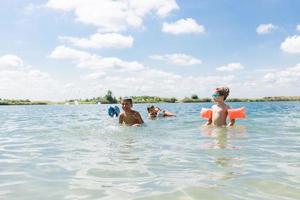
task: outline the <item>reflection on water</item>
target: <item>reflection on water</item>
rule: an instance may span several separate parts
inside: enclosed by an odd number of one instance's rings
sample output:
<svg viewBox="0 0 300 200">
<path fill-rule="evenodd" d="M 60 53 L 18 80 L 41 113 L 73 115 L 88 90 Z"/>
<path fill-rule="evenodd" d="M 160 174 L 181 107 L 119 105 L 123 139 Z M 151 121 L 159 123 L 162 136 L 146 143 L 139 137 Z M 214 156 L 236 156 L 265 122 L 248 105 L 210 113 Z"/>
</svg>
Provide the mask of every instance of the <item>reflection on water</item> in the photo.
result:
<svg viewBox="0 0 300 200">
<path fill-rule="evenodd" d="M 217 169 L 221 169 L 220 172 L 213 172 L 210 177 L 211 179 L 216 180 L 228 180 L 236 178 L 242 174 L 243 166 L 243 158 L 239 157 L 240 156 L 239 152 L 242 147 L 233 144 L 236 140 L 240 139 L 244 139 L 247 137 L 246 134 L 247 133 L 246 126 L 242 125 L 236 125 L 238 126 L 228 127 L 230 128 L 224 127 L 202 126 L 200 129 L 201 136 L 207 138 L 207 140 L 204 140 L 201 148 L 205 150 L 214 149 L 221 149 L 217 153 L 211 154 L 214 161 L 216 165 Z"/>
<path fill-rule="evenodd" d="M 224 127 L 202 126 L 201 129 L 201 134 L 204 136 L 213 138 L 213 142 L 208 142 L 210 143 L 203 144 L 203 148 L 212 148 L 227 149 L 225 148 L 234 149 L 238 149 L 241 147 L 235 146 L 230 144 L 230 141 L 241 138 L 245 138 L 246 136 L 246 126 L 242 125 L 235 125 L 237 126 L 229 127 L 230 128 Z"/>
<path fill-rule="evenodd" d="M 141 112 L 147 125 L 139 128 L 125 127 L 119 127 L 116 119 L 108 118 L 105 105 L 51 106 L 25 106 L 0 107 L 0 199 L 54 199 L 165 199 L 258 199 L 262 200 L 285 199 L 294 200 L 299 199 L 300 172 L 299 135 L 300 117 L 300 104 L 295 102 L 283 102 L 279 103 L 253 103 L 233 104 L 232 107 L 238 107 L 245 106 L 248 114 L 248 120 L 238 120 L 236 126 L 229 128 L 223 128 L 203 127 L 204 120 L 198 117 L 201 107 L 209 107 L 205 104 L 164 104 L 159 106 L 176 113 L 176 118 L 153 120 L 147 118 L 146 105 L 141 104 L 135 105 L 135 109 Z"/>
</svg>

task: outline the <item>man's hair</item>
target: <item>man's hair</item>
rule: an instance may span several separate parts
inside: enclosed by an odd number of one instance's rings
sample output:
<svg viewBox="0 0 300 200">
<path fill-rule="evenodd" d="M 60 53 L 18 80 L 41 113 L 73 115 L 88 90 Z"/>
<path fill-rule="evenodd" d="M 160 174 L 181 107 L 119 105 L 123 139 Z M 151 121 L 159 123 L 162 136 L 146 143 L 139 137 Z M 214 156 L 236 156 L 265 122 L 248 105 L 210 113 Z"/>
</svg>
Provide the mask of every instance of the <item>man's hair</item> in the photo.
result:
<svg viewBox="0 0 300 200">
<path fill-rule="evenodd" d="M 219 87 L 215 89 L 220 95 L 224 96 L 224 99 L 225 101 L 228 96 L 230 91 L 228 87 Z"/>
</svg>

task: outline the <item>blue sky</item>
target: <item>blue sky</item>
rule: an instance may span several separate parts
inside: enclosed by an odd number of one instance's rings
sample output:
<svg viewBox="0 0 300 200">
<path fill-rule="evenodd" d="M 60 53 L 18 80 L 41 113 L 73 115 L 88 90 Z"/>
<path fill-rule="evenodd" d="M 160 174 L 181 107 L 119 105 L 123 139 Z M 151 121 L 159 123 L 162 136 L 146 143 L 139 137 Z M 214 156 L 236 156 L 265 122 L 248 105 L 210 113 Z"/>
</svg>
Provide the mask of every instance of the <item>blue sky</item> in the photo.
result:
<svg viewBox="0 0 300 200">
<path fill-rule="evenodd" d="M 257 97 L 281 95 L 299 95 L 300 77 L 300 2 L 295 0 L 247 0 L 243 1 L 221 0 L 124 0 L 117 1 L 107 0 L 33 0 L 16 1 L 3 0 L 0 4 L 0 23 L 2 27 L 0 34 L 0 98 L 20 98 L 62 100 L 72 98 L 88 98 L 105 94 L 109 88 L 118 96 L 145 95 L 174 96 L 179 98 L 196 94 L 201 97 L 209 97 L 213 88 L 224 85 L 230 86 L 231 92 L 230 97 Z"/>
</svg>

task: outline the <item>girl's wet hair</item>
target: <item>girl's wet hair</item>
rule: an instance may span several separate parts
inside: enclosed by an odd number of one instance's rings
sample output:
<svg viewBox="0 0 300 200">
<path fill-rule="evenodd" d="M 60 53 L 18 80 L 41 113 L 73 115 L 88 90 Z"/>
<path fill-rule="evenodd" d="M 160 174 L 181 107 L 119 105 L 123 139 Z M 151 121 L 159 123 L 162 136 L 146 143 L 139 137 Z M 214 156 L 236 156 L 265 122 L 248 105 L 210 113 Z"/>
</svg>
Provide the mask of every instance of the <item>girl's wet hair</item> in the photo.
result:
<svg viewBox="0 0 300 200">
<path fill-rule="evenodd" d="M 149 105 L 148 107 L 147 105 L 147 110 L 149 113 L 150 109 L 152 109 L 155 107 L 153 105 Z"/>
<path fill-rule="evenodd" d="M 219 92 L 217 93 L 221 95 L 225 97 L 224 98 L 225 101 L 228 96 L 230 91 L 228 87 L 219 87 L 214 90 L 217 92 Z"/>
</svg>

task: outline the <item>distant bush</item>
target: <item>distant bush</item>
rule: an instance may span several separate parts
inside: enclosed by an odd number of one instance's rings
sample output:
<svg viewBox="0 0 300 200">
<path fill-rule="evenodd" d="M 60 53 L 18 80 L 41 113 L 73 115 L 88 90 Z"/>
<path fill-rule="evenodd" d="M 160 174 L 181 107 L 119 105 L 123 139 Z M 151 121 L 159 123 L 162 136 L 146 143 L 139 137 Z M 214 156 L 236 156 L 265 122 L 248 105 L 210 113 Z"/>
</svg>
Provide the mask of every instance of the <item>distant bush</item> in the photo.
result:
<svg viewBox="0 0 300 200">
<path fill-rule="evenodd" d="M 0 99 L 0 105 L 47 105 L 51 102 L 45 101 L 31 101 L 28 99 L 23 100 L 21 99 L 18 100 L 14 99 L 13 100 L 9 99 Z"/>
<path fill-rule="evenodd" d="M 197 100 L 200 98 L 195 94 L 194 94 L 190 97 L 192 98 L 190 99 Z"/>
</svg>

